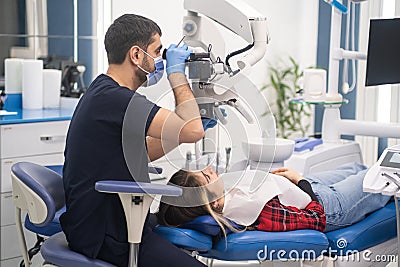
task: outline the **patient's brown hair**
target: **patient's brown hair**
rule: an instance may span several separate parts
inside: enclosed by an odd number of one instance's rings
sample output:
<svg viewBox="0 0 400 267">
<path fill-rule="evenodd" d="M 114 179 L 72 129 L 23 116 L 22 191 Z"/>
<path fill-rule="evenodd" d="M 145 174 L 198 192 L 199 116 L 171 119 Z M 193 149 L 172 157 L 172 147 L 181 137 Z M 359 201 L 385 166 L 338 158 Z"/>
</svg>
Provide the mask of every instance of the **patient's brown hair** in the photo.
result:
<svg viewBox="0 0 400 267">
<path fill-rule="evenodd" d="M 164 202 L 162 197 L 158 213 L 156 214 L 158 219 L 159 224 L 172 227 L 178 227 L 200 216 L 206 215 L 210 215 L 214 218 L 221 228 L 225 236 L 226 234 L 225 227 L 227 227 L 233 231 L 237 231 L 226 219 L 222 217 L 222 212 L 213 208 L 207 196 L 206 189 L 204 189 L 202 196 L 204 205 L 197 206 L 193 207 L 184 207 L 174 206 Z M 171 184 L 183 187 L 199 187 L 204 186 L 198 177 L 193 172 L 189 172 L 184 170 L 179 170 L 170 178 L 169 184 Z"/>
</svg>

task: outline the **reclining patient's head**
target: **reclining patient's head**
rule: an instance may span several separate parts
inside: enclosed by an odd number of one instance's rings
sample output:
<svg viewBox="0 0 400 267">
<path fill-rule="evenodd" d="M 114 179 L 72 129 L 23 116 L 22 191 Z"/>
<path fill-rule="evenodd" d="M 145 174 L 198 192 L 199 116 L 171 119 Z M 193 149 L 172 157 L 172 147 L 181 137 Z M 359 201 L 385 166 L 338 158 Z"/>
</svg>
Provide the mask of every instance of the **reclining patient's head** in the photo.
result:
<svg viewBox="0 0 400 267">
<path fill-rule="evenodd" d="M 197 217 L 205 215 L 210 215 L 214 217 L 218 223 L 221 223 L 222 216 L 222 211 L 224 204 L 224 196 L 223 183 L 216 172 L 214 172 L 210 166 L 202 171 L 192 172 L 184 170 L 180 170 L 171 177 L 169 184 L 178 186 L 183 189 L 183 193 L 181 197 L 162 197 L 157 217 L 160 224 L 170 226 L 177 227 L 192 220 Z"/>
</svg>

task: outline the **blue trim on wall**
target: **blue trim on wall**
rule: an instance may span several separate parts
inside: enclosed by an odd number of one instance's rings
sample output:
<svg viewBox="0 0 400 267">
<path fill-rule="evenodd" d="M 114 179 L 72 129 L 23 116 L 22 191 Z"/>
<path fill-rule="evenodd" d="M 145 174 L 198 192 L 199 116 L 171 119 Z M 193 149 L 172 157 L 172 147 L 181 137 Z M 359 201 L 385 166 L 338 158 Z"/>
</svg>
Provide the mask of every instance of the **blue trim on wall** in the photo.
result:
<svg viewBox="0 0 400 267">
<path fill-rule="evenodd" d="M 27 29 L 26 20 L 26 1 L 24 0 L 19 0 L 17 1 L 18 11 L 18 33 L 22 34 L 26 34 L 27 32 L 26 27 Z M 26 47 L 27 45 L 27 38 L 18 38 L 18 46 Z"/>
<path fill-rule="evenodd" d="M 378 152 L 377 161 L 379 158 L 387 147 L 388 147 L 388 138 L 378 138 Z"/>
<path fill-rule="evenodd" d="M 73 0 L 58 0 L 56 1 L 48 1 L 47 7 L 48 13 L 48 35 L 56 35 L 69 36 L 69 38 L 49 38 L 48 47 L 49 57 L 54 55 L 61 58 L 73 59 L 73 49 L 74 41 L 71 37 L 73 34 Z M 86 70 L 83 77 L 86 86 L 88 87 L 92 79 L 93 71 L 93 49 L 97 49 L 96 40 L 82 38 L 78 40 L 78 61 L 86 66 Z M 78 1 L 78 36 L 93 36 L 93 0 Z"/>
<path fill-rule="evenodd" d="M 320 1 L 319 8 L 318 35 L 317 58 L 317 66 L 326 69 L 329 76 L 329 59 L 330 39 L 331 13 L 332 9 L 330 5 Z M 342 105 L 340 109 L 341 117 L 344 119 L 355 119 L 356 107 L 356 89 L 350 93 L 342 96 L 349 100 L 349 104 Z M 315 133 L 320 133 L 322 129 L 323 108 L 316 105 L 315 114 L 314 129 Z M 357 4 L 356 13 L 355 38 L 356 37 L 355 47 L 356 51 L 358 48 L 359 22 L 359 8 Z M 344 47 L 345 41 L 346 15 L 342 15 L 342 26 L 341 47 Z M 341 92 L 342 82 L 342 71 L 344 63 L 343 60 L 340 64 L 339 87 L 339 92 Z M 347 139 L 354 140 L 354 136 L 342 136 L 342 138 Z M 351 86 L 353 76 L 349 75 L 349 83 Z M 349 68 L 351 68 L 351 62 L 349 62 Z M 347 5 L 347 0 L 343 2 Z M 356 65 L 356 72 L 357 70 L 357 63 Z"/>
</svg>

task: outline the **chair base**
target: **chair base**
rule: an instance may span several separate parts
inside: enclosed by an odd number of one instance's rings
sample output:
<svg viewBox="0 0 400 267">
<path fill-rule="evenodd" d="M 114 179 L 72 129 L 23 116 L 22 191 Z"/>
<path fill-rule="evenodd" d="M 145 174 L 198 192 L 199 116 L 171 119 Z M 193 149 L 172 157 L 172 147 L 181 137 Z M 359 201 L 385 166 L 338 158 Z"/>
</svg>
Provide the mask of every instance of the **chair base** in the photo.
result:
<svg viewBox="0 0 400 267">
<path fill-rule="evenodd" d="M 42 245 L 45 239 L 41 236 L 36 234 L 37 240 L 35 244 L 32 248 L 28 250 L 28 255 L 30 262 L 34 256 L 40 252 L 41 245 Z M 24 260 L 21 260 L 20 265 L 20 267 L 25 267 L 25 263 Z"/>
</svg>

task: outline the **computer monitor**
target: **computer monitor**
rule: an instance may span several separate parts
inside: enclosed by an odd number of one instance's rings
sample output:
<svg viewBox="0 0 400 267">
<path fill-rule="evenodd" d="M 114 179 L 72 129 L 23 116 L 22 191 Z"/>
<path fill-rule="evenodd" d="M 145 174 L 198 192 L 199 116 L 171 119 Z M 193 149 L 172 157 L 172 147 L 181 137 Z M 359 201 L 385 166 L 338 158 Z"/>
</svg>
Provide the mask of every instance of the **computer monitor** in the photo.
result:
<svg viewBox="0 0 400 267">
<path fill-rule="evenodd" d="M 400 83 L 400 18 L 396 18 L 392 19 L 376 19 L 370 20 L 369 42 L 368 49 L 366 79 L 366 86 L 373 86 L 387 84 L 395 84 Z"/>
</svg>

